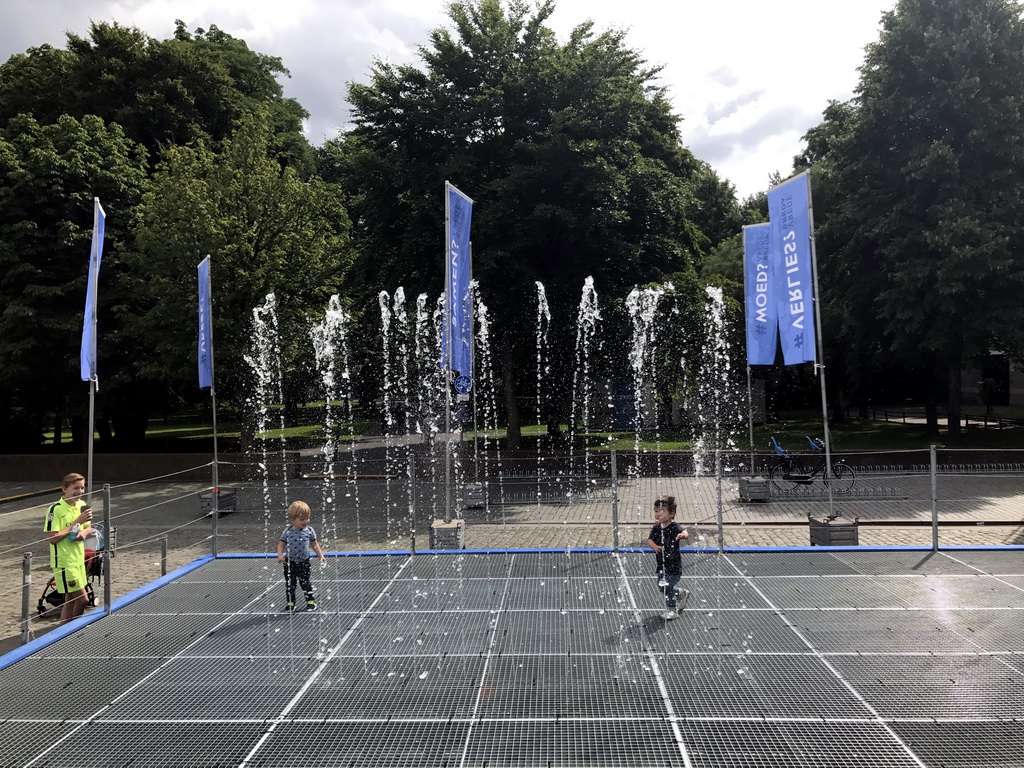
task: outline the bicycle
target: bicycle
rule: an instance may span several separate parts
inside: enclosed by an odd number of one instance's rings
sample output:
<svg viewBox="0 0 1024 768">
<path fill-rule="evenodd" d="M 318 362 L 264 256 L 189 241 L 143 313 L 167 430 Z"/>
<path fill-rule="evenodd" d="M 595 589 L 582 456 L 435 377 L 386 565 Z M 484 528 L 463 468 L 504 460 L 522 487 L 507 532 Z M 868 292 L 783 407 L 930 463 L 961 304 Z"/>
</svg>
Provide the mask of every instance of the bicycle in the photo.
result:
<svg viewBox="0 0 1024 768">
<path fill-rule="evenodd" d="M 769 476 L 772 486 L 779 491 L 791 491 L 802 485 L 810 485 L 819 477 L 824 484 L 837 492 L 848 492 L 856 482 L 856 475 L 853 469 L 846 464 L 844 459 L 834 459 L 830 469 L 826 472 L 826 462 L 823 456 L 818 464 L 809 470 L 804 466 L 800 456 L 788 454 L 772 435 L 771 440 L 776 454 L 780 456 L 779 461 L 770 469 Z M 813 452 L 825 452 L 822 443 L 806 436 Z"/>
</svg>

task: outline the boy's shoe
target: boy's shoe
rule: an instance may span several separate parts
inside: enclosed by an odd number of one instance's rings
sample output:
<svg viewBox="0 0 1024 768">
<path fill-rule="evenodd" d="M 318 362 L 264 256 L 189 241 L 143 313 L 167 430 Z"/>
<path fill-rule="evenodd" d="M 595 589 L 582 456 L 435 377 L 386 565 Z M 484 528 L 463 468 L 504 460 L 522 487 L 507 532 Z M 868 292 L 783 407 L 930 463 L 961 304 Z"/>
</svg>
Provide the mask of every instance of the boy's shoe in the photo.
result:
<svg viewBox="0 0 1024 768">
<path fill-rule="evenodd" d="M 289 602 L 283 607 L 282 612 L 290 612 L 294 611 L 295 608 L 294 603 Z"/>
<path fill-rule="evenodd" d="M 686 589 L 678 588 L 676 589 L 677 596 L 677 602 L 679 602 L 681 606 L 681 609 L 686 607 L 688 600 L 690 596 L 690 591 Z"/>
<path fill-rule="evenodd" d="M 665 620 L 673 620 L 679 617 L 679 615 L 675 609 L 669 609 L 660 615 Z"/>
<path fill-rule="evenodd" d="M 307 600 L 306 607 L 306 611 L 313 611 L 317 610 L 317 603 L 313 600 Z"/>
</svg>

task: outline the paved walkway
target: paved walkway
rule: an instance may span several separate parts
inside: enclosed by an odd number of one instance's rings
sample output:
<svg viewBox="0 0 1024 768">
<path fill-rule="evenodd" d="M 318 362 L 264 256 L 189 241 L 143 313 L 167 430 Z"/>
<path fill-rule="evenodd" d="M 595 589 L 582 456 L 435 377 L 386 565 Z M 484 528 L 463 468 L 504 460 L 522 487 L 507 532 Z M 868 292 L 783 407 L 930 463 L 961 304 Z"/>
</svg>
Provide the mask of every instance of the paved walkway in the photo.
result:
<svg viewBox="0 0 1024 768">
<path fill-rule="evenodd" d="M 932 545 L 932 488 L 929 476 L 868 474 L 859 476 L 855 495 L 836 495 L 830 505 L 826 496 L 803 493 L 746 504 L 739 499 L 738 478 L 640 478 L 626 479 L 618 485 L 616 506 L 607 478 L 571 488 L 553 479 L 539 487 L 535 481 L 512 479 L 488 485 L 489 505 L 464 511 L 466 548 L 543 548 L 644 547 L 651 524 L 652 501 L 660 495 L 675 495 L 680 511 L 678 519 L 692 530 L 691 545 L 715 548 L 719 545 L 719 497 L 722 511 L 722 541 L 725 546 L 808 546 L 808 516 L 819 519 L 838 514 L 841 523 L 859 519 L 860 545 Z M 238 488 L 236 511 L 217 520 L 219 552 L 271 553 L 285 524 L 286 501 L 302 498 L 314 508 L 314 524 L 327 551 L 427 549 L 432 519 L 444 516 L 444 487 L 418 479 L 410 502 L 410 484 L 403 476 L 378 477 L 294 480 L 286 486 L 254 484 Z M 205 489 L 195 483 L 137 483 L 113 487 L 108 529 L 117 528 L 117 555 L 111 561 L 114 599 L 162 575 L 162 547 L 166 539 L 166 568 L 172 570 L 212 551 L 213 520 L 202 513 L 197 494 Z M 935 494 L 939 546 L 1024 544 L 1024 474 L 939 475 Z M 0 639 L 19 636 L 23 593 L 21 576 L 25 552 L 32 552 L 30 603 L 35 633 L 53 626 L 36 616 L 36 603 L 49 576 L 48 551 L 42 531 L 43 514 L 51 499 L 43 497 L 0 505 L 0 567 L 7 576 L 0 588 Z M 47 485 L 0 484 L 0 496 L 45 489 Z M 95 504 L 97 519 L 104 519 L 102 504 Z"/>
</svg>

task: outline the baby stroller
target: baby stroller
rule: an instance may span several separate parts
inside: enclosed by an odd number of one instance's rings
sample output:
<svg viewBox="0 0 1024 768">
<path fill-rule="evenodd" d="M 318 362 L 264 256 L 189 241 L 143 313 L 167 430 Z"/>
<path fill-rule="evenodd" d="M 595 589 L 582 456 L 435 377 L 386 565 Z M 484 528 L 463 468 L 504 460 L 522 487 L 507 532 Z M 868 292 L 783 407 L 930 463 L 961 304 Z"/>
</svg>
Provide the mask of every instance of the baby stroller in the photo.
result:
<svg viewBox="0 0 1024 768">
<path fill-rule="evenodd" d="M 101 581 L 103 574 L 104 546 L 103 525 L 95 522 L 90 533 L 84 540 L 84 551 L 87 580 L 86 584 L 87 604 L 91 609 L 96 606 L 95 591 L 93 585 L 94 581 Z M 38 615 L 43 616 L 62 607 L 65 595 L 56 589 L 55 580 L 50 577 L 37 604 Z"/>
</svg>

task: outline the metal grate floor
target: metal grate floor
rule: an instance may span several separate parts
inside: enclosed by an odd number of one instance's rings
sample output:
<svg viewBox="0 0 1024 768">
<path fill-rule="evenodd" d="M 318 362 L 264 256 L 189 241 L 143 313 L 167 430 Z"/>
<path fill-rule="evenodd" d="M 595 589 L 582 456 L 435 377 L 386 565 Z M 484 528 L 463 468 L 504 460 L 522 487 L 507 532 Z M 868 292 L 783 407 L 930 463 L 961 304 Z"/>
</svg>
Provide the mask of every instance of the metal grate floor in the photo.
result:
<svg viewBox="0 0 1024 768">
<path fill-rule="evenodd" d="M 1021 766 L 1024 749 L 1024 573 L 1018 551 L 891 552 L 822 550 L 811 552 L 687 552 L 682 583 L 691 594 L 679 620 L 666 622 L 649 552 L 545 552 L 336 557 L 312 574 L 320 610 L 282 613 L 284 587 L 275 561 L 226 557 L 206 563 L 115 612 L 0 668 L 0 767 L 129 766 L 303 766 L 499 768 L 847 766 L 851 768 Z"/>
</svg>

